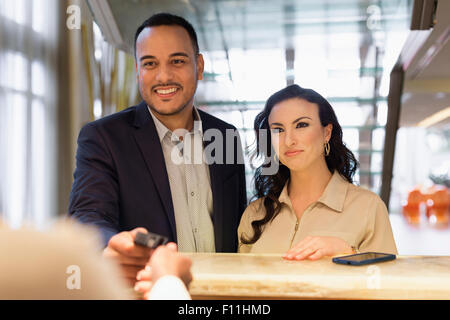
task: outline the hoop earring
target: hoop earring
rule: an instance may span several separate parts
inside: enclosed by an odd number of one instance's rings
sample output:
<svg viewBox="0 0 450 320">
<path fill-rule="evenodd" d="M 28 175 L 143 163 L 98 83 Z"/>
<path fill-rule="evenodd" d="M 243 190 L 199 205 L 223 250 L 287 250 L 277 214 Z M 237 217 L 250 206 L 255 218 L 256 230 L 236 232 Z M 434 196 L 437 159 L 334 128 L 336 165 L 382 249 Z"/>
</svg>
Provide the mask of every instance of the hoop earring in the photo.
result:
<svg viewBox="0 0 450 320">
<path fill-rule="evenodd" d="M 329 156 L 330 152 L 330 145 L 328 141 L 324 146 L 325 150 L 325 156 Z"/>
</svg>

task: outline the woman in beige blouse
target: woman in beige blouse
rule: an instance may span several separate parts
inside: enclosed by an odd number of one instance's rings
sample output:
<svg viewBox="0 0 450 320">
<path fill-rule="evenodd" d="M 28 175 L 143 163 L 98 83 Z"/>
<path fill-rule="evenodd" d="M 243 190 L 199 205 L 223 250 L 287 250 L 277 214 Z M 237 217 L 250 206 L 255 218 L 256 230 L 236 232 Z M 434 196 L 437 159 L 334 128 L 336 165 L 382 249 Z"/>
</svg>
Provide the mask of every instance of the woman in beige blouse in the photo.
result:
<svg viewBox="0 0 450 320">
<path fill-rule="evenodd" d="M 269 162 L 257 169 L 255 176 L 256 195 L 258 199 L 250 204 L 242 216 L 238 231 L 240 253 L 281 253 L 285 259 L 300 260 L 307 258 L 314 260 L 333 255 L 372 251 L 397 254 L 397 251 L 385 204 L 375 193 L 352 184 L 352 179 L 358 164 L 353 154 L 342 141 L 342 129 L 330 104 L 318 93 L 310 89 L 304 89 L 296 85 L 292 85 L 272 95 L 269 99 L 263 111 L 256 117 L 254 125 L 257 137 L 257 146 L 260 146 L 259 135 L 260 130 L 270 130 L 268 137 L 271 147 L 269 152 L 257 147 L 256 154 L 264 156 L 266 160 L 279 161 L 279 171 L 274 175 L 263 175 L 264 166 L 269 166 Z"/>
</svg>

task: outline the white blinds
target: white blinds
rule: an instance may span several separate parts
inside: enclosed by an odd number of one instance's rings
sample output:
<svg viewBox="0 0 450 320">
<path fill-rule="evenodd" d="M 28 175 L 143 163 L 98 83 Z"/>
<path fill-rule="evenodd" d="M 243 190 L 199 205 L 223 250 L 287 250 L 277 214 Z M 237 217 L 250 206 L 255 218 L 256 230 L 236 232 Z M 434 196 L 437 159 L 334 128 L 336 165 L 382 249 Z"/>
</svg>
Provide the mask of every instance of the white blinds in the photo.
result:
<svg viewBox="0 0 450 320">
<path fill-rule="evenodd" d="M 46 220 L 56 212 L 50 197 L 55 193 L 56 139 L 56 95 L 55 88 L 57 35 L 58 29 L 57 23 L 59 0 L 0 0 L 0 218 L 14 228 L 18 228 L 26 221 L 39 227 L 45 224 Z"/>
</svg>

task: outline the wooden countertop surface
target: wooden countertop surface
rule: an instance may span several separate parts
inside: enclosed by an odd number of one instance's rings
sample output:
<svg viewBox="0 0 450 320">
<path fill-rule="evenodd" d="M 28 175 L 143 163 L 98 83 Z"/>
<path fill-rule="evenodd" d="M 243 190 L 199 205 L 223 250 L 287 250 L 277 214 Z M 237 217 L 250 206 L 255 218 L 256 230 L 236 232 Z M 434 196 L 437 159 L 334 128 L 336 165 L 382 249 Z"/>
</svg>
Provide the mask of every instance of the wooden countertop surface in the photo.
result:
<svg viewBox="0 0 450 320">
<path fill-rule="evenodd" d="M 280 255 L 233 254 L 213 253 L 186 253 L 193 261 L 192 271 L 194 279 L 190 286 L 190 292 L 193 298 L 208 299 L 311 299 L 450 299 L 450 256 L 397 256 L 397 260 L 362 266 L 355 266 L 339 265 L 332 262 L 330 257 L 315 261 L 289 261 L 282 259 Z"/>
</svg>

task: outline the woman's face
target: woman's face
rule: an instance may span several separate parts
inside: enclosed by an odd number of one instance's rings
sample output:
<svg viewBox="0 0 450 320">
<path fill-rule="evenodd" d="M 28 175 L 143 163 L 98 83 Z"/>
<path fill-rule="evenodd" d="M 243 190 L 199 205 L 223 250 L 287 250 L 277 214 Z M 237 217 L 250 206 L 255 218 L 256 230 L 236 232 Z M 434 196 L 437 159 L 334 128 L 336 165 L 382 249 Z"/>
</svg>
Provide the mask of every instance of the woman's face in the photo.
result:
<svg viewBox="0 0 450 320">
<path fill-rule="evenodd" d="M 281 163 L 287 166 L 290 170 L 297 171 L 303 171 L 318 163 L 317 161 L 324 161 L 324 144 L 330 140 L 332 128 L 332 123 L 323 128 L 320 121 L 318 105 L 299 98 L 291 98 L 275 105 L 269 115 L 268 121 L 271 132 L 272 145 Z"/>
</svg>

